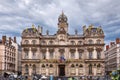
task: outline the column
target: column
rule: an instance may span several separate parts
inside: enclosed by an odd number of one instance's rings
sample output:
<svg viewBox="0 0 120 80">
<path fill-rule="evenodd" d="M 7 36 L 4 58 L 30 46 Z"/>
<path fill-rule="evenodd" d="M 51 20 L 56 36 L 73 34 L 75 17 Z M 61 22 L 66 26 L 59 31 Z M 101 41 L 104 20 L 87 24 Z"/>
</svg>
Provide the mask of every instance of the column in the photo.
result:
<svg viewBox="0 0 120 80">
<path fill-rule="evenodd" d="M 56 67 L 56 76 L 60 75 L 58 74 L 59 72 L 58 73 L 59 69 L 57 64 Z"/>
<path fill-rule="evenodd" d="M 49 51 L 47 47 L 46 54 L 46 59 L 49 59 Z"/>
<path fill-rule="evenodd" d="M 28 58 L 31 59 L 32 59 L 32 52 L 30 47 L 29 51 L 28 56 L 29 54 Z"/>
<path fill-rule="evenodd" d="M 49 73 L 48 75 L 49 71 L 49 68 L 46 68 L 46 74 L 48 77 Z"/>
<path fill-rule="evenodd" d="M 29 74 L 31 77 L 32 73 L 32 66 L 29 66 Z"/>
<path fill-rule="evenodd" d="M 79 69 L 77 67 L 76 70 L 76 76 L 78 76 Z"/>
<path fill-rule="evenodd" d="M 97 49 L 93 48 L 93 53 L 92 51 L 93 54 L 92 55 L 94 60 L 96 57 L 96 50 Z"/>
<path fill-rule="evenodd" d="M 57 50 L 59 49 L 55 48 L 54 53 L 54 59 L 58 59 L 58 54 Z"/>
<path fill-rule="evenodd" d="M 78 59 L 79 57 L 79 56 L 77 48 L 76 47 L 75 55 L 75 59 Z"/>
</svg>

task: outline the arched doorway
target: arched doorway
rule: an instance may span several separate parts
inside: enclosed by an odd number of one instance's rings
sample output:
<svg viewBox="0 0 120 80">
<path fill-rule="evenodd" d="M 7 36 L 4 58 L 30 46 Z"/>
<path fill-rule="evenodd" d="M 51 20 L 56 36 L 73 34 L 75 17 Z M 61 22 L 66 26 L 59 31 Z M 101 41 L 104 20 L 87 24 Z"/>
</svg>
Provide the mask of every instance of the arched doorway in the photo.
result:
<svg viewBox="0 0 120 80">
<path fill-rule="evenodd" d="M 65 76 L 65 65 L 64 64 L 62 65 L 58 65 L 59 71 L 59 76 Z"/>
</svg>

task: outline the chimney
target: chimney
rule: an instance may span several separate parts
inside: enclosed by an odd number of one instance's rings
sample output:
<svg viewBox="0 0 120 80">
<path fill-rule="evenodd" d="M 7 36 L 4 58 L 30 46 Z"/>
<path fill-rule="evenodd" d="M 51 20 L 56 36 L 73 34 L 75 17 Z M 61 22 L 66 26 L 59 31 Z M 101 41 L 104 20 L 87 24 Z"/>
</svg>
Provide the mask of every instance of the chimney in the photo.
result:
<svg viewBox="0 0 120 80">
<path fill-rule="evenodd" d="M 6 40 L 6 36 L 2 36 L 2 44 L 5 44 Z"/>
<path fill-rule="evenodd" d="M 49 31 L 47 29 L 46 34 L 47 35 L 49 35 Z"/>
<path fill-rule="evenodd" d="M 11 37 L 9 37 L 9 46 L 12 42 L 11 41 Z"/>
<path fill-rule="evenodd" d="M 115 42 L 110 42 L 110 46 L 111 46 L 115 45 Z"/>
<path fill-rule="evenodd" d="M 78 33 L 77 28 L 75 31 L 75 35 L 79 34 Z"/>
<path fill-rule="evenodd" d="M 14 41 L 16 44 L 16 37 L 14 37 Z"/>
<path fill-rule="evenodd" d="M 119 44 L 120 43 L 120 39 L 118 38 L 116 38 L 116 44 Z"/>
<path fill-rule="evenodd" d="M 109 48 L 109 45 L 106 45 L 106 50 L 110 49 Z"/>
</svg>

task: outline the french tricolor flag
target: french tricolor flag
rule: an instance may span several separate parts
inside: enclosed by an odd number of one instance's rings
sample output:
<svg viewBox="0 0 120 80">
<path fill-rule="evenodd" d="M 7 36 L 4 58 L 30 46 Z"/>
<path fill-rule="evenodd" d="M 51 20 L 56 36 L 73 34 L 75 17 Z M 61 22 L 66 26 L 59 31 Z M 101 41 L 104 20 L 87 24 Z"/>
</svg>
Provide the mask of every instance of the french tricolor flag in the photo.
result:
<svg viewBox="0 0 120 80">
<path fill-rule="evenodd" d="M 60 62 L 62 62 L 66 60 L 63 55 L 62 57 L 61 55 L 60 60 Z"/>
</svg>

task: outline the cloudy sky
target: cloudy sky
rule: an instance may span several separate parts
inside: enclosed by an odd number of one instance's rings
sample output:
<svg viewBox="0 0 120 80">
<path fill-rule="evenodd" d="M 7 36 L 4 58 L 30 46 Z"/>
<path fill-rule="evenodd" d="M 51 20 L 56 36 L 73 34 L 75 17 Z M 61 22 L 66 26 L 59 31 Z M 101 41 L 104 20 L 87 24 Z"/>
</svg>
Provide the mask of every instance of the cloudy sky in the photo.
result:
<svg viewBox="0 0 120 80">
<path fill-rule="evenodd" d="M 93 24 L 95 27 L 102 26 L 103 29 L 105 33 L 105 42 L 108 43 L 111 41 L 114 41 L 116 37 L 120 37 L 120 0 L 0 0 L 0 36 L 4 35 L 9 36 L 17 36 L 17 40 L 19 43 L 21 39 L 20 37 L 22 32 L 25 28 L 30 27 L 33 23 L 36 27 L 37 26 L 39 25 L 42 26 L 44 31 L 43 32 L 45 35 L 46 30 L 49 30 L 50 34 L 52 34 L 56 33 L 57 29 L 57 28 L 58 17 L 61 13 L 63 9 L 64 14 L 68 17 L 69 29 L 69 33 L 74 33 L 74 30 L 78 28 L 79 34 L 82 34 L 82 26 L 84 25 L 89 26 L 87 25 Z"/>
</svg>

